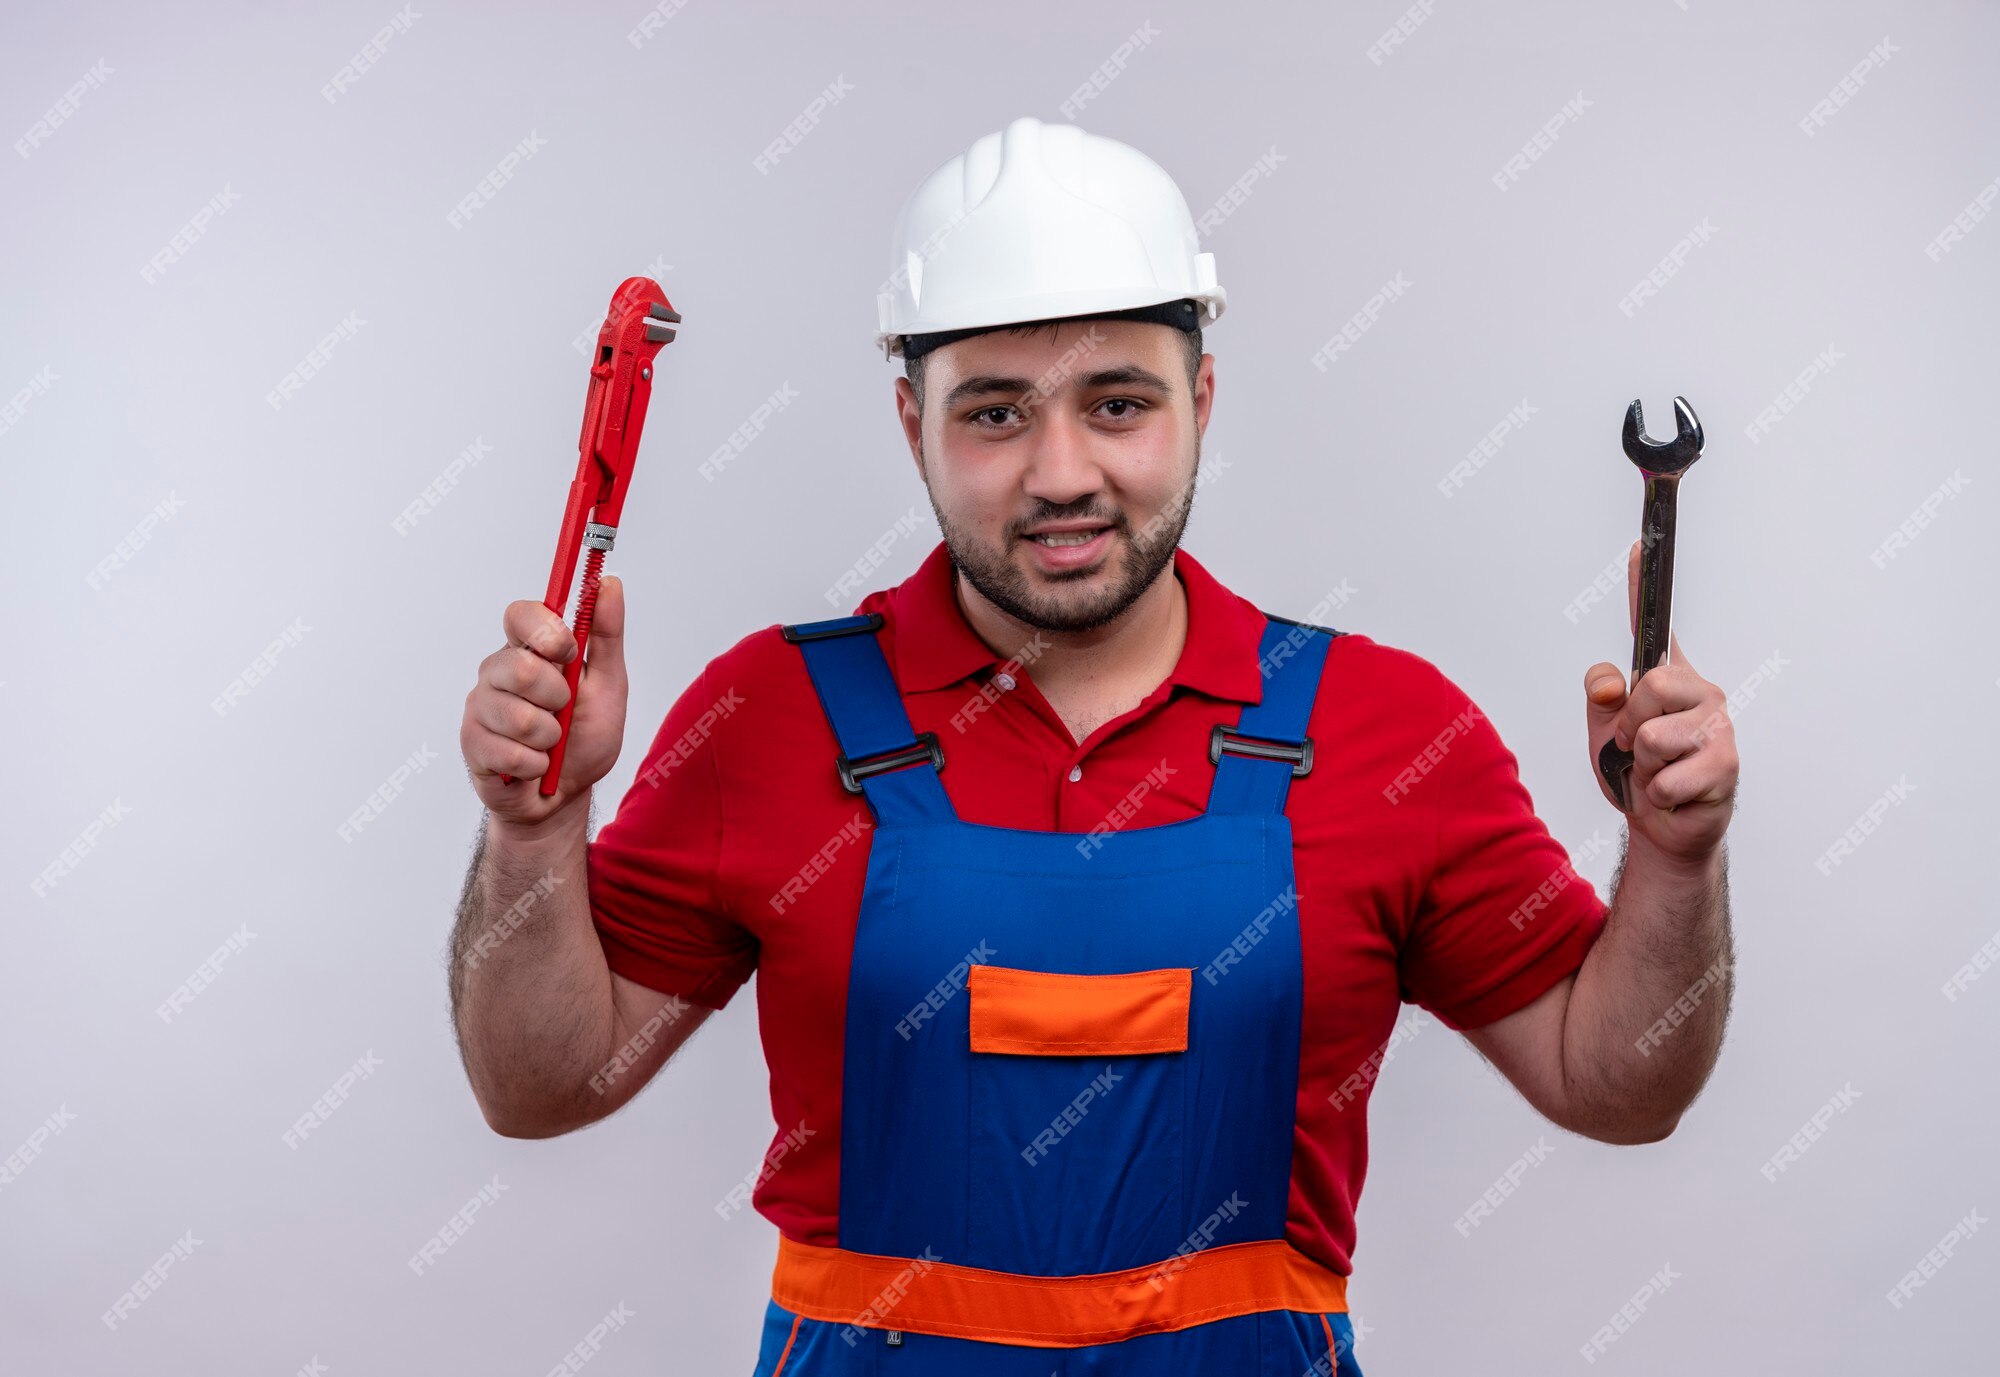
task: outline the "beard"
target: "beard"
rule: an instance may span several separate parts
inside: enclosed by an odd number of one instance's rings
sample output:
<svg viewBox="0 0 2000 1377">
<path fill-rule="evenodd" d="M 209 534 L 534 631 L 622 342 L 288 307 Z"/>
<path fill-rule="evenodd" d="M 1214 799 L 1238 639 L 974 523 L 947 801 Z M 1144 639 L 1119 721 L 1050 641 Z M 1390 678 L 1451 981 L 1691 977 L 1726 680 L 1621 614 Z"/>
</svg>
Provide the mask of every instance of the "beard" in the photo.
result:
<svg viewBox="0 0 2000 1377">
<path fill-rule="evenodd" d="M 953 525 L 932 497 L 930 501 L 953 565 L 985 599 L 1014 619 L 1038 631 L 1082 633 L 1107 625 L 1128 610 L 1169 565 L 1185 531 L 1196 485 L 1193 475 L 1168 506 L 1136 533 L 1125 514 L 1094 510 L 1096 498 L 1062 507 L 1048 505 L 1018 525 L 1023 529 L 1043 523 L 1076 520 L 1104 521 L 1111 526 L 1108 551 L 1095 567 L 1055 573 L 1024 572 L 1014 560 L 1020 536 L 1012 525 L 998 548 Z M 1196 436 L 1194 472 L 1198 472 L 1200 442 Z M 1089 586 L 1109 572 L 1101 588 Z"/>
</svg>

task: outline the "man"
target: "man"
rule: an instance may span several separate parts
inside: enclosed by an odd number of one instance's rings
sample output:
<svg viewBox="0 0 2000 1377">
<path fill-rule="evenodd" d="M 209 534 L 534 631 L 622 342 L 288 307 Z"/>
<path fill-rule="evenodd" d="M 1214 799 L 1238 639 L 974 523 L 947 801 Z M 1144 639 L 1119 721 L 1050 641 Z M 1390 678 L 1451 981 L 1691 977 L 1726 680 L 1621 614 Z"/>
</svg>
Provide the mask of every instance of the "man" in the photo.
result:
<svg viewBox="0 0 2000 1377">
<path fill-rule="evenodd" d="M 1346 1301 L 1369 1093 L 1404 1000 L 1464 1034 L 1554 1124 L 1608 1143 L 1650 1143 L 1669 1135 L 1714 1066 L 1727 1004 L 1729 942 L 1723 843 L 1738 769 L 1723 697 L 1678 655 L 1628 692 L 1613 663 L 1586 672 L 1586 769 L 1610 736 L 1636 752 L 1627 854 L 1608 910 L 1535 815 L 1511 754 L 1475 704 L 1431 663 L 1363 636 L 1259 612 L 1179 548 L 1215 387 L 1199 329 L 1225 302 L 1178 189 L 1158 166 L 1125 145 L 1023 117 L 931 174 L 904 209 L 879 343 L 905 361 L 897 412 L 944 537 L 913 576 L 838 619 L 758 630 L 713 660 L 672 707 L 615 818 L 587 843 L 589 792 L 618 756 L 626 705 L 623 587 L 604 582 L 558 795 L 539 797 L 574 640 L 541 603 L 516 601 L 467 701 L 461 742 L 488 820 L 455 930 L 454 1006 L 467 1072 L 489 1124 L 511 1137 L 563 1134 L 616 1111 L 754 971 L 778 1133 L 749 1202 L 781 1231 L 758 1373 L 1047 1373 L 1070 1350 L 1088 1372 L 1356 1373 Z"/>
</svg>

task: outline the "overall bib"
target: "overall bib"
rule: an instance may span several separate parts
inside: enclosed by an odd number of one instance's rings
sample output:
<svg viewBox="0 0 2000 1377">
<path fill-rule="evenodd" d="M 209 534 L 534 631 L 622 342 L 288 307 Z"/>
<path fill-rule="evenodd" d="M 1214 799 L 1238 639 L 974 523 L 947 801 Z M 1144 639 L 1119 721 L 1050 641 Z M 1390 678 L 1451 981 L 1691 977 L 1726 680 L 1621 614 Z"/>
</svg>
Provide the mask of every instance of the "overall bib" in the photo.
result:
<svg viewBox="0 0 2000 1377">
<path fill-rule="evenodd" d="M 939 778 L 943 753 L 936 733 L 914 734 L 868 613 L 783 628 L 801 651 L 842 753 L 837 764 L 845 788 L 865 796 L 876 817 L 849 976 L 843 1066 L 838 1247 L 781 1240 L 755 1377 L 964 1374 L 968 1377 L 1098 1377 L 1193 1373 L 1248 1377 L 1357 1377 L 1343 1278 L 1285 1241 L 1301 1031 L 1302 967 L 1287 787 L 1312 766 L 1307 723 L 1333 630 L 1268 616 L 1260 649 L 1263 697 L 1210 737 L 1216 772 L 1206 812 L 1171 824 L 1050 833 L 970 824 L 957 819 Z"/>
</svg>

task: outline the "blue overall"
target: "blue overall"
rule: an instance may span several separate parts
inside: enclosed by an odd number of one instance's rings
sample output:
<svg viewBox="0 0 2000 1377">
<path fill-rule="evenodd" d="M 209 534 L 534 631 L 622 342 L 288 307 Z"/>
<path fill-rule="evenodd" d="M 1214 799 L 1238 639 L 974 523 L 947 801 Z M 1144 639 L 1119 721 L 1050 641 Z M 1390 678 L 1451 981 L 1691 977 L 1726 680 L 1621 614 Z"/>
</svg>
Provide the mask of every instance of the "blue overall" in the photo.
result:
<svg viewBox="0 0 2000 1377">
<path fill-rule="evenodd" d="M 940 781 L 936 736 L 916 737 L 875 634 L 877 613 L 785 628 L 800 649 L 839 746 L 844 784 L 864 795 L 876 818 L 849 974 L 843 1066 L 838 1246 L 845 1250 L 1054 1278 L 1156 1265 L 1211 1247 L 1285 1237 L 1303 995 L 1291 826 L 1283 811 L 1290 780 L 1310 765 L 1307 723 L 1333 630 L 1268 616 L 1260 650 L 1263 696 L 1210 740 L 1216 771 L 1206 811 L 1178 822 L 1080 833 L 1001 828 L 959 821 Z M 1268 1309 L 1093 1345 L 1035 1346 L 898 1330 L 893 1309 L 864 1329 L 799 1314 L 769 1302 L 756 1377 L 873 1374 L 1062 1377 L 1195 1373 L 1289 1377 L 1358 1377 L 1347 1314 Z M 1185 1050 L 1113 1056 L 1016 1055 L 969 1051 L 968 993 L 941 981 L 972 964 L 1078 976 L 1169 970 L 1190 971 Z"/>
</svg>

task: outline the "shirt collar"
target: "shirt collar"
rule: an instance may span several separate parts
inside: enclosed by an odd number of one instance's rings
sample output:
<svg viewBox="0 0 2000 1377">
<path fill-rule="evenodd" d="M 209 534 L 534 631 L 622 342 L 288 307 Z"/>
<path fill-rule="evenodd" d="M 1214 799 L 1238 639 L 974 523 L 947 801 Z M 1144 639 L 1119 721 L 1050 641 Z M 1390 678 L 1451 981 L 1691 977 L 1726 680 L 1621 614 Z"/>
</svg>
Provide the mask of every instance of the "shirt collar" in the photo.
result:
<svg viewBox="0 0 2000 1377">
<path fill-rule="evenodd" d="M 965 619 L 954 592 L 955 571 L 946 545 L 941 539 L 916 571 L 902 583 L 865 597 L 858 610 L 885 613 L 884 633 L 898 686 L 907 693 L 946 688 L 1011 657 L 989 649 Z M 1225 587 L 1183 548 L 1175 549 L 1173 570 L 1186 589 L 1189 627 L 1181 654 L 1167 681 L 1219 698 L 1251 704 L 1260 701 L 1264 679 L 1257 662 L 1266 617 L 1252 604 Z"/>
</svg>

